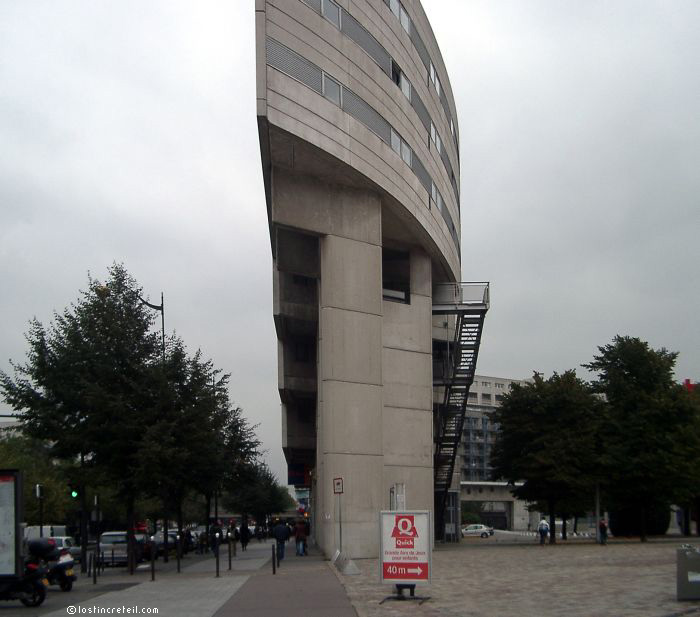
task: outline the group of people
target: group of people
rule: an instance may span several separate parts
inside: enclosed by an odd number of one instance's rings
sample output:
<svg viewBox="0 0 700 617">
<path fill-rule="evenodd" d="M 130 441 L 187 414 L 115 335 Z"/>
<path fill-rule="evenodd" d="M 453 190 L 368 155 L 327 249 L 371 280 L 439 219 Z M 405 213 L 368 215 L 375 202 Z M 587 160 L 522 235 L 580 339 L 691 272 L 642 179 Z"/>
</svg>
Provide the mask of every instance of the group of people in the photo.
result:
<svg viewBox="0 0 700 617">
<path fill-rule="evenodd" d="M 549 524 L 543 516 L 537 528 L 540 538 L 540 545 L 545 545 L 547 537 L 549 536 L 550 530 Z M 607 544 L 608 530 L 608 523 L 603 517 L 598 524 L 598 539 L 601 545 Z"/>
<path fill-rule="evenodd" d="M 296 550 L 296 556 L 307 556 L 307 541 L 310 534 L 310 526 L 308 520 L 300 519 L 294 524 L 284 522 L 280 519 L 276 519 L 273 527 L 266 532 L 260 525 L 256 525 L 255 530 L 252 532 L 245 517 L 238 528 L 232 523 L 225 531 L 218 521 L 210 526 L 208 536 L 205 532 L 200 533 L 196 544 L 197 552 L 203 554 L 210 549 L 216 554 L 220 544 L 228 541 L 229 532 L 233 541 L 240 542 L 241 550 L 246 551 L 249 543 L 253 536 L 260 542 L 268 535 L 276 540 L 277 544 L 276 550 L 278 562 L 284 559 L 286 542 L 293 536 L 295 540 Z"/>
<path fill-rule="evenodd" d="M 293 536 L 295 540 L 297 556 L 304 556 L 308 554 L 307 549 L 307 541 L 310 530 L 308 521 L 304 519 L 299 519 L 293 527 L 279 519 L 277 519 L 273 528 L 272 534 L 276 541 L 277 545 L 277 563 L 284 559 L 286 542 Z"/>
</svg>

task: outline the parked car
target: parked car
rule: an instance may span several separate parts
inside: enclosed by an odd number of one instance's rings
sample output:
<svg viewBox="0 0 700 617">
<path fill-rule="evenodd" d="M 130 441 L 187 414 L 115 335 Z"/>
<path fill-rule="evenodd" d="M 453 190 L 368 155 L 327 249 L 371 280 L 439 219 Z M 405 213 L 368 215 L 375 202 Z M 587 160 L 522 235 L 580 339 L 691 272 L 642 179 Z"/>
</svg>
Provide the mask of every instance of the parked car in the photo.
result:
<svg viewBox="0 0 700 617">
<path fill-rule="evenodd" d="M 154 537 L 155 541 L 157 550 L 156 556 L 160 556 L 164 554 L 165 543 L 164 542 L 164 535 L 163 531 L 158 531 Z M 168 550 L 170 554 L 176 550 L 177 542 L 177 531 L 169 530 L 168 533 Z"/>
<path fill-rule="evenodd" d="M 127 552 L 127 531 L 110 531 L 102 533 L 99 540 L 100 544 L 100 550 L 104 557 L 106 565 L 125 565 L 128 563 Z M 140 562 L 143 558 L 143 552 L 141 543 L 136 540 L 134 547 L 136 562 Z"/>
<path fill-rule="evenodd" d="M 494 534 L 493 528 L 487 526 L 482 524 L 471 524 L 461 529 L 462 537 L 478 536 L 484 538 L 488 538 Z"/>
<path fill-rule="evenodd" d="M 79 562 L 81 554 L 81 548 L 76 543 L 74 538 L 70 536 L 55 536 L 47 539 L 53 541 L 57 549 L 67 549 L 74 561 Z"/>
</svg>

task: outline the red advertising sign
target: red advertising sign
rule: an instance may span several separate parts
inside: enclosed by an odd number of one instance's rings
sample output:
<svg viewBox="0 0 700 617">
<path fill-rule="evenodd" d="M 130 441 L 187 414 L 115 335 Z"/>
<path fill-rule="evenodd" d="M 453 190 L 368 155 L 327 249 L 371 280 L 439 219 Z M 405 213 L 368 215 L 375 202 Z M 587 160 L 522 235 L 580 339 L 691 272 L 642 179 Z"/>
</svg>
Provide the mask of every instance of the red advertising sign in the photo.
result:
<svg viewBox="0 0 700 617">
<path fill-rule="evenodd" d="M 380 577 L 382 582 L 391 584 L 404 583 L 429 582 L 431 577 L 431 531 L 430 512 L 426 511 L 398 512 L 380 512 L 381 545 L 380 564 Z"/>
</svg>

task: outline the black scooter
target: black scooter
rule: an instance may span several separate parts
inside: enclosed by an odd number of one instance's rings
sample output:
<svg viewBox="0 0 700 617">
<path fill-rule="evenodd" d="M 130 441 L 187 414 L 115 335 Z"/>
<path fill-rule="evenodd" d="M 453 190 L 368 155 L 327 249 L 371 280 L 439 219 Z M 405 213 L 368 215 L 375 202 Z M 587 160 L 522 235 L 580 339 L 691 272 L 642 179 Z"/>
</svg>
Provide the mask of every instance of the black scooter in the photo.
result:
<svg viewBox="0 0 700 617">
<path fill-rule="evenodd" d="M 42 604 L 46 596 L 46 587 L 48 583 L 46 579 L 47 571 L 42 562 L 43 555 L 49 554 L 48 543 L 35 546 L 35 541 L 31 541 L 28 546 L 30 557 L 26 562 L 23 576 L 0 579 L 0 600 L 20 600 L 26 607 L 35 607 Z"/>
</svg>

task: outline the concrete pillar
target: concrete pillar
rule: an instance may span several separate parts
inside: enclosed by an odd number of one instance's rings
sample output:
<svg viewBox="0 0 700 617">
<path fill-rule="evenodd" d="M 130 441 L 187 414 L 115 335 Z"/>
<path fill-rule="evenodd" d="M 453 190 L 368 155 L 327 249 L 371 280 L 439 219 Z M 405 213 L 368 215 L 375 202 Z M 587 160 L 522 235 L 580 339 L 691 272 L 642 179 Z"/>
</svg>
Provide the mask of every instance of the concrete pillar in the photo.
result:
<svg viewBox="0 0 700 617">
<path fill-rule="evenodd" d="M 382 508 L 389 509 L 389 488 L 395 483 L 405 483 L 406 508 L 432 510 L 433 506 L 432 391 L 432 343 L 431 328 L 432 305 L 431 260 L 421 249 L 414 249 L 410 255 L 411 277 L 410 304 L 384 301 L 383 338 L 383 360 L 384 408 L 383 413 L 384 491 Z"/>
<path fill-rule="evenodd" d="M 379 244 L 328 234 L 321 239 L 321 273 L 319 319 L 319 363 L 317 473 L 317 499 L 320 505 L 320 519 L 317 523 L 317 538 L 326 554 L 332 554 L 339 545 L 339 520 L 342 516 L 343 536 L 343 549 L 352 558 L 377 556 L 377 514 L 381 507 L 383 458 L 382 449 L 382 349 L 381 248 Z M 333 480 L 336 476 L 344 479 L 344 494 L 339 498 L 333 494 Z M 376 198 L 377 214 L 381 203 Z"/>
</svg>

